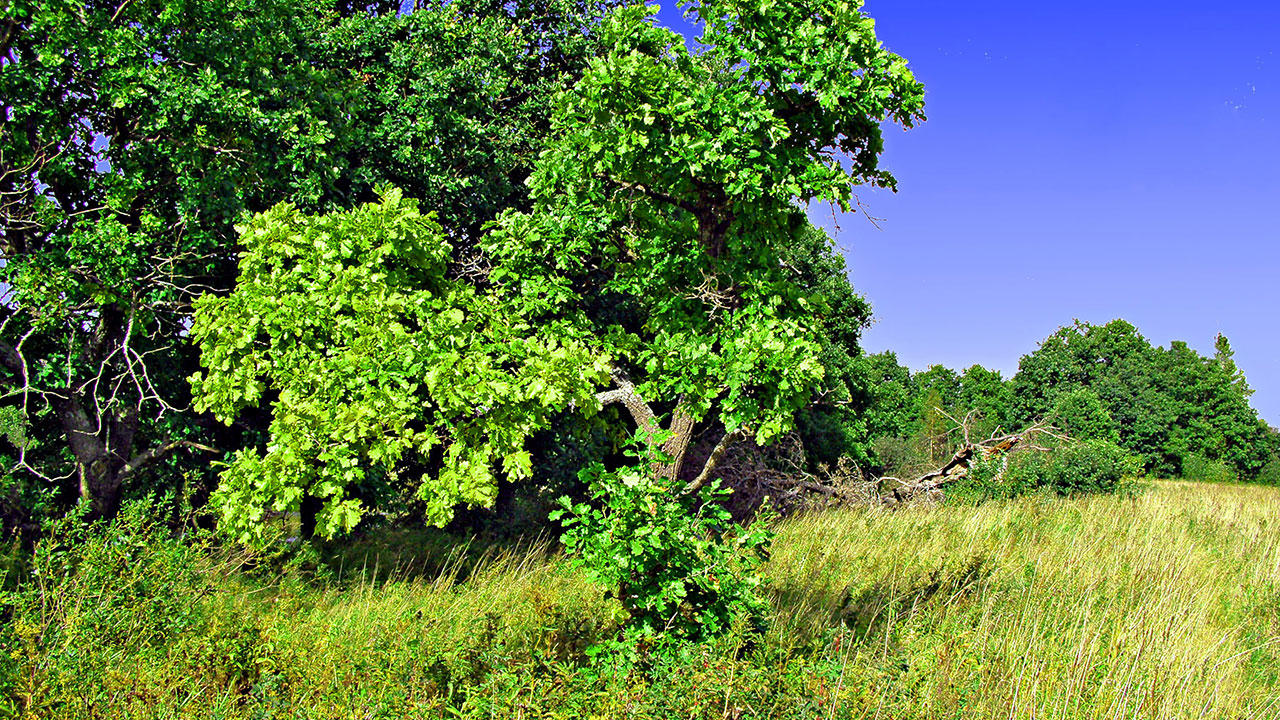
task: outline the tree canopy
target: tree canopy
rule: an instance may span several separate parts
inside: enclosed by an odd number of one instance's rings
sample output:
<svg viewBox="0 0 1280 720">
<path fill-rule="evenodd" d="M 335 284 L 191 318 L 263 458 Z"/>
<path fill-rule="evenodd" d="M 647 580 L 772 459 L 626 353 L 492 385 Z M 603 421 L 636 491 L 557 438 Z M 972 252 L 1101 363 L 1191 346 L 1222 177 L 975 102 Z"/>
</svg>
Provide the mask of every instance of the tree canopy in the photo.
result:
<svg viewBox="0 0 1280 720">
<path fill-rule="evenodd" d="M 376 199 L 375 186 L 390 180 L 440 213 L 458 266 L 467 262 L 482 225 L 504 208 L 527 207 L 526 178 L 547 133 L 552 96 L 573 82 L 600 47 L 596 27 L 609 4 L 558 0 L 423 2 L 401 15 L 399 3 L 343 3 L 302 7 L 277 1 L 145 0 L 122 3 L 34 2 L 9 2 L 0 49 L 0 208 L 3 212 L 3 316 L 0 320 L 0 365 L 7 390 L 3 408 L 21 441 L 0 449 L 7 468 L 1 494 L 19 496 L 4 522 L 36 524 L 38 505 L 55 514 L 80 497 L 110 515 L 124 493 L 175 489 L 175 479 L 202 474 L 213 454 L 253 442 L 264 427 L 250 415 L 225 431 L 193 412 L 185 379 L 198 365 L 186 336 L 194 299 L 202 293 L 228 291 L 236 281 L 236 224 L 285 200 L 307 211 L 347 209 Z"/>
<path fill-rule="evenodd" d="M 599 32 L 609 51 L 589 64 L 577 85 L 557 99 L 549 139 L 529 179 L 530 210 L 507 210 L 481 244 L 488 270 L 473 288 L 446 292 L 445 314 L 481 337 L 471 342 L 455 337 L 451 356 L 418 355 L 393 385 L 444 362 L 454 369 L 445 385 L 421 387 L 420 419 L 385 414 L 416 429 L 397 436 L 395 451 L 382 453 L 377 442 L 355 445 L 350 452 L 394 464 L 404 446 L 437 432 L 453 466 L 424 476 L 422 488 L 439 511 L 459 501 L 488 503 L 497 480 L 489 467 L 498 458 L 511 475 L 527 471 L 520 444 L 557 407 L 594 408 L 616 402 L 627 408 L 664 477 L 679 477 L 694 427 L 712 422 L 722 430 L 721 448 L 742 437 L 765 442 L 794 427 L 794 416 L 823 376 L 820 338 L 831 295 L 816 295 L 782 257 L 810 228 L 796 203 L 819 199 L 848 205 L 855 182 L 892 186 L 892 176 L 877 167 L 882 120 L 910 124 L 919 118 L 923 92 L 900 59 L 882 48 L 857 3 L 817 1 L 781 4 L 704 3 L 690 7 L 706 27 L 697 52 L 652 22 L 652 8 L 624 7 L 608 15 Z M 251 244 L 236 291 L 225 301 L 209 300 L 196 324 L 209 374 L 196 384 L 204 402 L 229 415 L 271 386 L 281 393 L 265 458 L 278 458 L 279 471 L 266 471 L 252 453 L 243 455 L 225 481 L 253 490 L 248 500 L 221 495 L 228 507 L 243 505 L 252 519 L 266 507 L 293 508 L 306 492 L 327 499 L 325 530 L 345 528 L 350 511 L 341 488 L 359 478 L 355 471 L 308 475 L 323 442 L 279 418 L 316 400 L 332 414 L 364 414 L 372 437 L 383 438 L 382 409 L 334 387 L 382 386 L 381 352 L 367 348 L 368 363 L 330 361 L 367 342 L 330 321 L 313 345 L 323 369 L 282 343 L 257 351 L 254 336 L 231 328 L 276 313 L 258 302 L 290 308 L 306 324 L 345 308 L 328 278 L 350 258 L 369 282 L 385 283 L 411 278 L 374 271 L 398 255 L 350 255 L 348 232 L 370 233 L 370 248 L 402 244 L 411 233 L 349 215 L 305 220 L 278 209 L 249 225 L 243 236 L 290 237 L 299 223 L 313 229 L 294 251 L 308 255 L 268 262 L 276 271 L 259 270 L 267 245 Z M 437 332 L 400 287 L 385 304 L 390 329 L 374 331 L 415 347 Z M 437 396 L 475 386 L 486 388 L 466 400 L 481 420 L 459 423 L 456 408 Z M 705 484 L 719 454 L 715 452 L 690 474 L 690 488 Z M 278 482 L 233 480 L 242 469 L 249 476 L 298 478 L 287 492 Z M 272 338 L 297 335 L 288 325 L 265 330 Z M 286 432 L 307 447 L 287 452 Z M 411 282 L 446 281 L 436 270 Z M 524 356 L 512 348 L 531 344 Z"/>
</svg>

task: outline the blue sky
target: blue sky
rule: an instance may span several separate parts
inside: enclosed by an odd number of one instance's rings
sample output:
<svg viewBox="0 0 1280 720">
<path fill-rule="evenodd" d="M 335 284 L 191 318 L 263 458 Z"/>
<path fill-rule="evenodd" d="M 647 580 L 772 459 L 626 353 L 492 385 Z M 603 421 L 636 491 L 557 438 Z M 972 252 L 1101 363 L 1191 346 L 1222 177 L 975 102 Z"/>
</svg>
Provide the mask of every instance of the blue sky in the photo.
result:
<svg viewBox="0 0 1280 720">
<path fill-rule="evenodd" d="M 977 363 L 1012 375 L 1020 356 L 1074 317 L 1097 324 L 1122 316 L 1158 345 L 1181 339 L 1207 355 L 1218 332 L 1227 334 L 1255 393 L 1251 402 L 1272 425 L 1280 424 L 1280 90 L 1280 2 L 930 2 L 910 0 L 869 0 L 866 6 L 886 47 L 906 57 L 927 90 L 927 122 L 909 132 L 888 131 L 884 165 L 899 177 L 899 193 L 863 192 L 861 198 L 881 220 L 879 231 L 858 215 L 833 217 L 829 209 L 811 209 L 813 219 L 831 230 L 849 262 L 852 282 L 874 305 L 877 320 L 864 340 L 869 351 L 890 349 L 915 370 L 936 362 L 958 369 Z M 672 3 L 665 4 L 661 17 L 672 21 Z"/>
</svg>

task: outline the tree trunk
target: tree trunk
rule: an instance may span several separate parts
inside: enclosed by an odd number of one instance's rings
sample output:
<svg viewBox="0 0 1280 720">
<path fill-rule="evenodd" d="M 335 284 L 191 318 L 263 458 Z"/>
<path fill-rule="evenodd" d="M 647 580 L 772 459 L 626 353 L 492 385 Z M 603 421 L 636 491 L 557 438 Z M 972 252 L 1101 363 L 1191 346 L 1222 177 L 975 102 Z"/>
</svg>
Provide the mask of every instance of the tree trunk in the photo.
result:
<svg viewBox="0 0 1280 720">
<path fill-rule="evenodd" d="M 692 437 L 696 419 L 689 413 L 682 397 L 673 411 L 669 430 L 671 434 L 659 447 L 654 447 L 654 440 L 650 440 L 649 447 L 670 458 L 667 462 L 657 464 L 652 470 L 658 478 L 673 480 L 679 478 Z M 662 429 L 649 405 L 635 390 L 634 386 L 623 372 L 616 370 L 612 373 L 617 389 L 598 393 L 596 397 L 602 404 L 621 403 L 627 408 L 639 428 L 647 431 L 650 438 Z M 729 447 L 749 436 L 748 432 L 740 428 L 724 435 L 692 482 L 685 486 L 681 493 L 686 494 L 694 492 L 710 481 L 711 475 Z"/>
<path fill-rule="evenodd" d="M 77 459 L 80 487 L 80 498 L 82 502 L 87 502 L 90 507 L 89 520 L 113 518 L 120 510 L 123 479 L 109 456 L 101 456 L 86 462 Z"/>
<path fill-rule="evenodd" d="M 121 472 L 127 461 L 109 448 L 111 423 L 93 421 L 76 398 L 63 394 L 50 394 L 51 402 L 70 451 L 75 460 L 79 499 L 90 506 L 89 520 L 113 518 L 120 506 L 120 496 L 123 480 Z M 118 441 L 132 443 L 132 432 L 118 432 Z"/>
</svg>

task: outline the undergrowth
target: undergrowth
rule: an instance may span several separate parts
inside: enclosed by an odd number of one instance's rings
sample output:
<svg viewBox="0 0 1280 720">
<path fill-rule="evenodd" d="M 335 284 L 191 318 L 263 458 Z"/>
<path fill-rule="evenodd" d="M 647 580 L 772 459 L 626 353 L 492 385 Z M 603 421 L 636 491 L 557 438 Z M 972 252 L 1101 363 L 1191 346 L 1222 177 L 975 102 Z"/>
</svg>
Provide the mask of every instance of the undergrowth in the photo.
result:
<svg viewBox="0 0 1280 720">
<path fill-rule="evenodd" d="M 716 640 L 648 646 L 646 664 L 621 666 L 587 650 L 617 638 L 626 611 L 545 544 L 511 547 L 450 545 L 438 534 L 400 532 L 368 539 L 340 556 L 324 549 L 292 549 L 270 558 L 249 556 L 148 524 L 144 513 L 128 513 L 108 529 L 61 528 L 6 582 L 0 608 L 0 718 L 343 718 L 465 717 L 744 718 L 1271 717 L 1280 709 L 1280 490 L 1272 488 L 1163 482 L 1146 495 L 1053 499 L 1037 495 L 975 506 L 838 511 L 793 518 L 780 525 L 761 591 L 770 601 L 767 631 L 740 622 Z"/>
</svg>

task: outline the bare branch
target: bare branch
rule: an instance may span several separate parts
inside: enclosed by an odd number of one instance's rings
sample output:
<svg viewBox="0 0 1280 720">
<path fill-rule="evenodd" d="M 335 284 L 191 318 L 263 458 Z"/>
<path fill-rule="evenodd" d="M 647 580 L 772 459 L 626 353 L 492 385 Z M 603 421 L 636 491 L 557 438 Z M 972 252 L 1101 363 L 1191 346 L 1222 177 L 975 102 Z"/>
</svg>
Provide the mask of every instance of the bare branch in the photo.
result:
<svg viewBox="0 0 1280 720">
<path fill-rule="evenodd" d="M 640 194 L 659 201 L 687 211 L 695 215 L 700 215 L 700 208 L 694 203 L 681 199 L 645 185 L 615 179 L 606 175 L 597 175 L 598 179 L 617 188 Z"/>
<path fill-rule="evenodd" d="M 744 428 L 739 428 L 731 432 L 726 433 L 719 441 L 711 453 L 698 476 L 684 487 L 680 494 L 687 495 L 697 491 L 708 483 L 717 467 L 723 459 L 725 454 L 731 446 L 749 437 L 749 432 Z"/>
<path fill-rule="evenodd" d="M 655 414 L 652 409 L 644 399 L 636 393 L 634 385 L 622 370 L 615 368 L 611 371 L 611 376 L 618 387 L 613 390 L 597 393 L 596 398 L 603 406 L 615 403 L 621 403 L 627 408 L 639 428 L 652 432 L 658 429 Z"/>
<path fill-rule="evenodd" d="M 150 449 L 139 454 L 125 464 L 119 474 L 119 478 L 125 478 L 152 463 L 163 458 L 178 448 L 186 447 L 195 450 L 212 453 L 219 453 L 218 449 L 191 441 L 179 440 L 165 443 Z"/>
</svg>

